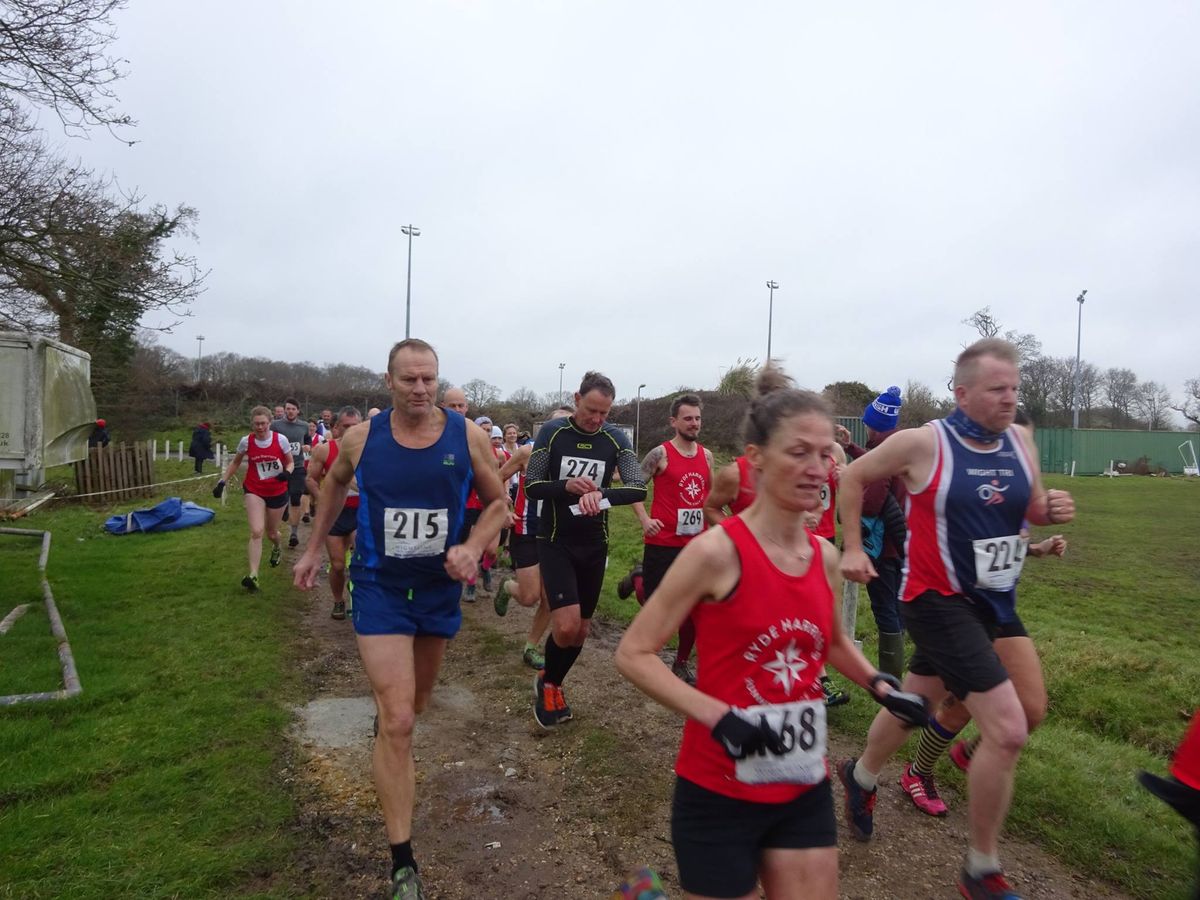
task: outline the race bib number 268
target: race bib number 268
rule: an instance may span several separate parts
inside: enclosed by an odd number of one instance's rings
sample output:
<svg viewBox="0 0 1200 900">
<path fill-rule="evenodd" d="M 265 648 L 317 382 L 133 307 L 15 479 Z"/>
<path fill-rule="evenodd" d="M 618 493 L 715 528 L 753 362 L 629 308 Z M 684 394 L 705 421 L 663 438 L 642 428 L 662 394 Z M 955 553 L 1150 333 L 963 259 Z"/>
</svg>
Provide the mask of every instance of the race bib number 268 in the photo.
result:
<svg viewBox="0 0 1200 900">
<path fill-rule="evenodd" d="M 406 558 L 436 556 L 444 552 L 447 546 L 448 528 L 448 509 L 385 508 L 383 522 L 385 555 L 392 558 Z"/>
</svg>

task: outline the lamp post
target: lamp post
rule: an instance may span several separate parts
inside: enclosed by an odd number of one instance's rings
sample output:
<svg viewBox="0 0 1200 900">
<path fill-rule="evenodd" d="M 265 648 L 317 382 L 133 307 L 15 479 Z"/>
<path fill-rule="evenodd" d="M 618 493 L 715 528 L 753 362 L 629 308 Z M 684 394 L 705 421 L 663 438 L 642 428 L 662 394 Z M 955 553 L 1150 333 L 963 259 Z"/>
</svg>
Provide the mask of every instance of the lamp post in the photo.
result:
<svg viewBox="0 0 1200 900">
<path fill-rule="evenodd" d="M 198 343 L 198 349 L 196 373 L 196 380 L 198 383 L 201 379 L 202 347 L 202 344 L 205 339 L 204 335 L 198 335 L 196 339 Z"/>
<path fill-rule="evenodd" d="M 565 367 L 565 362 L 560 362 L 558 366 L 560 374 L 558 396 L 561 405 L 565 402 L 563 398 L 563 371 Z"/>
<path fill-rule="evenodd" d="M 410 335 L 411 309 L 411 270 L 412 248 L 412 238 L 415 236 L 420 236 L 420 229 L 410 224 L 401 228 L 402 233 L 408 236 L 408 254 L 406 300 L 405 338 L 408 339 Z"/>
<path fill-rule="evenodd" d="M 647 386 L 643 383 L 638 385 L 636 406 L 635 425 L 635 455 L 640 458 L 640 416 L 641 394 L 642 390 Z"/>
<path fill-rule="evenodd" d="M 773 280 L 765 282 L 769 289 L 769 306 L 768 329 L 768 335 L 767 356 L 766 361 L 769 365 L 771 358 L 773 308 L 773 292 L 780 287 L 777 282 Z"/>
<path fill-rule="evenodd" d="M 1078 304 L 1077 345 L 1073 391 L 1073 429 L 1079 429 L 1079 403 L 1080 397 L 1079 393 L 1081 358 L 1080 359 L 1082 310 L 1087 290 L 1083 289 L 1076 299 Z"/>
</svg>

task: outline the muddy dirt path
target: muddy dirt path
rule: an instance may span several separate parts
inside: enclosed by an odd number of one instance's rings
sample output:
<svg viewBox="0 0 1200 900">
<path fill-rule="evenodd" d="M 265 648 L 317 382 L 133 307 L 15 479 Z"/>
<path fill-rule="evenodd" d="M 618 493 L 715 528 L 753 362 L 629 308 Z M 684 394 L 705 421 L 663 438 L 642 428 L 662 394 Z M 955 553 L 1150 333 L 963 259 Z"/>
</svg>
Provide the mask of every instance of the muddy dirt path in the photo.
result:
<svg viewBox="0 0 1200 900">
<path fill-rule="evenodd" d="M 415 738 L 418 786 L 413 843 L 430 897 L 449 900 L 505 898 L 566 900 L 607 897 L 628 874 L 647 864 L 658 870 L 671 897 L 680 897 L 669 839 L 669 798 L 681 721 L 638 693 L 618 675 L 611 660 L 620 629 L 599 623 L 566 685 L 575 719 L 553 732 L 541 731 L 531 716 L 532 673 L 519 658 L 532 613 L 514 605 L 505 619 L 495 616 L 489 594 L 480 593 L 480 603 L 464 605 L 464 629 L 450 646 L 429 711 L 419 721 Z M 312 702 L 298 711 L 291 765 L 286 773 L 303 809 L 298 827 L 305 850 L 287 877 L 297 891 L 323 897 L 383 897 L 388 849 L 371 779 L 372 701 L 357 658 L 351 623 L 330 620 L 327 588 L 313 592 L 305 623 L 309 653 L 302 666 Z M 845 898 L 951 898 L 965 843 L 965 798 L 948 789 L 949 817 L 937 821 L 915 811 L 896 783 L 900 766 L 892 762 L 881 779 L 874 841 L 860 845 L 841 824 L 841 896 Z M 1008 839 L 1001 850 L 1011 878 L 1028 898 L 1117 898 L 1125 896 L 1066 867 L 1032 844 Z M 836 711 L 831 715 L 831 759 L 854 753 L 863 737 L 837 733 Z"/>
</svg>

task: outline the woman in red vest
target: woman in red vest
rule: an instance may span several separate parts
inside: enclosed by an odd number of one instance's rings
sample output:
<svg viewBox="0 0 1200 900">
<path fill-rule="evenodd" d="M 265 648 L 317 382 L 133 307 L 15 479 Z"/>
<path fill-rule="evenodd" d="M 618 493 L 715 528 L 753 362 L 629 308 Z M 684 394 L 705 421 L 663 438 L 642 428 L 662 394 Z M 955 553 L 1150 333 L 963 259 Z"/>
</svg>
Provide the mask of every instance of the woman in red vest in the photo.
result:
<svg viewBox="0 0 1200 900">
<path fill-rule="evenodd" d="M 837 897 L 837 834 L 826 759 L 825 703 L 819 677 L 826 660 L 906 721 L 923 724 L 927 713 L 923 698 L 899 692 L 895 679 L 877 672 L 840 627 L 835 597 L 840 596 L 839 551 L 804 528 L 805 513 L 820 509 L 821 493 L 833 464 L 834 430 L 829 408 L 818 395 L 797 389 L 780 370 L 768 365 L 761 375 L 745 424 L 746 458 L 758 475 L 754 503 L 688 543 L 628 630 L 617 651 L 617 668 L 643 692 L 687 717 L 677 761 L 671 832 L 681 884 L 688 897 L 756 898 L 759 882 L 769 899 Z M 695 687 L 675 677 L 657 653 L 689 614 L 696 625 L 699 666 Z"/>
<path fill-rule="evenodd" d="M 265 406 L 257 406 L 251 412 L 252 431 L 241 439 L 234 456 L 213 491 L 214 498 L 222 495 L 227 481 L 239 468 L 243 460 L 247 459 L 247 470 L 243 483 L 246 511 L 250 529 L 248 552 L 249 574 L 242 579 L 242 585 L 252 592 L 259 590 L 258 571 L 261 559 L 263 532 L 274 545 L 269 559 L 272 567 L 278 566 L 281 558 L 279 527 L 288 499 L 288 483 L 295 464 L 288 440 L 284 435 L 271 431 L 271 412 Z"/>
</svg>

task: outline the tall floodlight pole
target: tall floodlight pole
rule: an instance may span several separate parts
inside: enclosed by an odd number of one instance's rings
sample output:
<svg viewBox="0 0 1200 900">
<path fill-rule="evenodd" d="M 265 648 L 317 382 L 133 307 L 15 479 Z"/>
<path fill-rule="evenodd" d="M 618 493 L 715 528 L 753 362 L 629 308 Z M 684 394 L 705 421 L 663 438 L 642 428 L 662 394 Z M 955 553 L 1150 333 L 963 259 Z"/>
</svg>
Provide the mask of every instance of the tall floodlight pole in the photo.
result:
<svg viewBox="0 0 1200 900">
<path fill-rule="evenodd" d="M 560 362 L 558 366 L 560 374 L 559 385 L 559 389 L 558 393 L 560 404 L 566 403 L 563 397 L 563 371 L 565 367 L 565 362 Z"/>
<path fill-rule="evenodd" d="M 407 276 L 406 299 L 406 311 L 405 334 L 406 339 L 410 337 L 411 310 L 411 271 L 412 249 L 412 238 L 421 234 L 420 229 L 410 224 L 401 228 L 402 233 L 408 236 L 408 257 Z"/>
<path fill-rule="evenodd" d="M 1087 291 L 1085 288 L 1076 299 L 1078 304 L 1077 345 L 1077 353 L 1075 367 L 1073 393 L 1073 429 L 1078 429 L 1079 423 L 1080 379 L 1081 358 L 1080 354 L 1081 344 L 1081 331 L 1082 309 Z"/>
<path fill-rule="evenodd" d="M 769 305 L 768 328 L 767 363 L 769 363 L 771 359 L 772 331 L 773 309 L 773 293 L 779 286 L 777 282 L 773 280 L 765 282 L 769 289 Z"/>
<path fill-rule="evenodd" d="M 640 416 L 641 394 L 642 390 L 647 386 L 643 383 L 638 386 L 636 407 L 635 426 L 635 456 L 640 457 Z"/>
<path fill-rule="evenodd" d="M 197 335 L 198 349 L 196 375 L 196 380 L 198 383 L 201 379 L 202 349 L 202 344 L 205 339 L 203 335 Z"/>
</svg>

